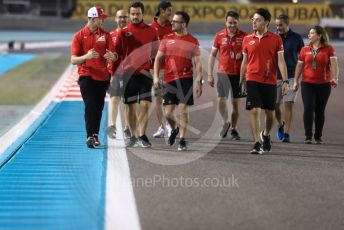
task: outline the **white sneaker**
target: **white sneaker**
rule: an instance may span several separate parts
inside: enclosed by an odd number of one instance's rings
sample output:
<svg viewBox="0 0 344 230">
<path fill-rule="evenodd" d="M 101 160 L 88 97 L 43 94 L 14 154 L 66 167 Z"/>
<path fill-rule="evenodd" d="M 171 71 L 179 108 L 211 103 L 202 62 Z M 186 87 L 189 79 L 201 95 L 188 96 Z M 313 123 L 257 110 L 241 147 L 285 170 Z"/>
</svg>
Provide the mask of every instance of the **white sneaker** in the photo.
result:
<svg viewBox="0 0 344 230">
<path fill-rule="evenodd" d="M 169 138 L 167 137 L 170 137 L 172 129 L 169 123 L 167 122 L 166 121 L 165 128 L 165 135 L 164 133 L 165 137 Z"/>
<path fill-rule="evenodd" d="M 163 138 L 165 135 L 165 128 L 164 130 L 163 126 L 160 126 L 158 129 L 153 135 L 154 138 Z"/>
</svg>

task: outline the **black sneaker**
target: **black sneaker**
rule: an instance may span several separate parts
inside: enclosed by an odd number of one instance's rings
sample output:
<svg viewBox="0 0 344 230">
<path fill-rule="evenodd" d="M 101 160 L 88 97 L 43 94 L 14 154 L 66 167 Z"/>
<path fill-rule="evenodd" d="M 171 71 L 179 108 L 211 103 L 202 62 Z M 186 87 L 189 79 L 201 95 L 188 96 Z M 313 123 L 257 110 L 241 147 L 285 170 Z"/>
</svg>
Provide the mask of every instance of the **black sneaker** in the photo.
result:
<svg viewBox="0 0 344 230">
<path fill-rule="evenodd" d="M 128 128 L 123 131 L 124 135 L 125 140 L 126 139 L 130 139 L 131 135 L 130 129 Z"/>
<path fill-rule="evenodd" d="M 236 129 L 232 129 L 231 132 L 231 139 L 234 140 L 240 140 L 240 136 Z"/>
<path fill-rule="evenodd" d="M 263 151 L 261 143 L 257 142 L 254 144 L 254 146 L 250 152 L 252 154 L 263 154 Z"/>
<path fill-rule="evenodd" d="M 169 138 L 168 139 L 168 143 L 171 147 L 175 142 L 176 138 L 179 132 L 179 127 L 176 128 L 172 130 Z"/>
<path fill-rule="evenodd" d="M 127 144 L 126 142 L 126 147 L 137 147 L 138 145 L 138 139 L 134 136 L 133 136 L 129 138 Z"/>
<path fill-rule="evenodd" d="M 178 151 L 186 151 L 187 149 L 187 147 L 186 142 L 184 138 L 182 138 L 179 140 Z"/>
<path fill-rule="evenodd" d="M 285 135 L 284 130 L 285 122 L 283 119 L 282 123 L 281 127 L 280 125 L 277 132 L 277 136 L 279 140 L 283 141 Z"/>
<path fill-rule="evenodd" d="M 100 143 L 99 139 L 98 134 L 94 134 L 92 135 L 95 141 L 94 145 L 97 146 L 101 145 L 100 144 Z"/>
<path fill-rule="evenodd" d="M 95 138 L 93 137 L 88 137 L 86 143 L 87 147 L 90 148 L 95 148 Z"/>
<path fill-rule="evenodd" d="M 152 146 L 152 145 L 148 139 L 146 135 L 144 135 L 139 137 L 138 138 L 138 144 L 140 147 L 147 148 Z"/>
<path fill-rule="evenodd" d="M 282 142 L 286 143 L 290 143 L 290 135 L 286 133 L 284 133 L 284 137 L 282 141 Z"/>
<path fill-rule="evenodd" d="M 117 133 L 116 126 L 114 125 L 112 125 L 108 127 L 107 130 L 107 134 L 109 138 L 114 139 L 116 138 L 116 131 Z"/>
<path fill-rule="evenodd" d="M 228 131 L 230 127 L 230 122 L 226 122 L 226 124 L 225 122 L 220 133 L 220 137 L 225 138 L 227 135 Z"/>
<path fill-rule="evenodd" d="M 265 131 L 261 131 L 260 136 L 259 134 L 260 139 L 261 143 L 262 141 L 263 151 L 265 151 L 269 152 L 271 149 L 271 144 L 270 135 L 266 136 L 262 133 Z"/>
<path fill-rule="evenodd" d="M 322 144 L 323 142 L 321 138 L 314 137 L 315 143 L 316 144 Z"/>
<path fill-rule="evenodd" d="M 306 139 L 304 141 L 305 144 L 312 144 L 312 137 L 306 137 Z"/>
</svg>

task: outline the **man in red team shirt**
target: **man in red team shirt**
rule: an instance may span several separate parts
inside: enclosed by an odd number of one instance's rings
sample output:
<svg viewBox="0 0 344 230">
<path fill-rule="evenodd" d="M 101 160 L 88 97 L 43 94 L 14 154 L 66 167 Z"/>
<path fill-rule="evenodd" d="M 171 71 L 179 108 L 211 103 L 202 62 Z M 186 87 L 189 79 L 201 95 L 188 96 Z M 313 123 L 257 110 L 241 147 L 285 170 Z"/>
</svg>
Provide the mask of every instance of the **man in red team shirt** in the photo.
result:
<svg viewBox="0 0 344 230">
<path fill-rule="evenodd" d="M 116 134 L 117 130 L 116 127 L 116 123 L 118 112 L 118 108 L 121 96 L 122 96 L 121 87 L 123 83 L 122 78 L 122 73 L 116 70 L 120 62 L 118 61 L 114 63 L 109 63 L 109 70 L 112 76 L 109 87 L 109 91 L 110 99 L 109 103 L 110 117 L 110 125 L 107 130 L 108 136 L 111 138 L 116 138 Z M 122 9 L 117 11 L 115 19 L 117 26 L 117 28 L 111 31 L 110 30 L 110 35 L 115 46 L 117 39 L 120 29 L 128 25 L 129 21 L 128 13 Z M 124 137 L 128 139 L 131 137 L 130 131 L 128 123 L 127 110 L 127 106 L 124 107 L 125 120 L 124 131 L 123 129 Z"/>
<path fill-rule="evenodd" d="M 186 139 L 186 131 L 189 120 L 189 114 L 188 110 L 189 106 L 193 105 L 193 67 L 192 60 L 194 59 L 196 73 L 195 73 L 197 81 L 196 92 L 197 97 L 200 97 L 202 93 L 202 69 L 199 44 L 198 40 L 188 33 L 187 29 L 190 19 L 189 15 L 183 11 L 179 11 L 175 13 L 172 22 L 172 26 L 174 33 L 165 36 L 160 44 L 154 65 L 154 88 L 160 88 L 159 72 L 161 67 L 161 62 L 164 61 L 165 65 L 165 71 L 163 80 L 164 86 L 164 90 L 163 105 L 165 106 L 166 118 L 172 128 L 172 131 L 168 140 L 169 145 L 173 145 L 180 129 L 180 137 L 178 149 L 179 151 L 183 151 L 187 150 Z M 176 105 L 179 107 L 180 115 L 179 128 L 174 113 Z"/>
<path fill-rule="evenodd" d="M 87 141 L 86 143 L 89 148 L 93 148 L 100 145 L 98 136 L 104 103 L 105 94 L 109 84 L 110 76 L 107 67 L 107 62 L 112 62 L 117 60 L 117 54 L 113 52 L 114 48 L 109 33 L 102 29 L 102 25 L 107 16 L 100 7 L 93 7 L 88 10 L 88 21 L 85 27 L 84 27 L 74 35 L 71 48 L 71 63 L 74 65 L 78 65 L 79 82 L 81 94 L 85 105 L 85 120 L 87 136 Z"/>
<path fill-rule="evenodd" d="M 123 98 L 124 103 L 128 105 L 129 127 L 132 135 L 126 144 L 129 147 L 134 147 L 138 145 L 142 147 L 151 147 L 151 144 L 145 133 L 148 123 L 148 114 L 150 103 L 152 100 L 151 93 L 153 81 L 150 71 L 153 65 L 158 41 L 156 30 L 144 23 L 143 19 L 144 9 L 143 3 L 135 1 L 130 4 L 129 9 L 130 22 L 127 27 L 122 28 L 118 36 L 118 40 L 115 46 L 117 51 L 121 58 L 121 62 L 118 69 L 123 72 L 123 87 L 124 91 Z M 137 119 L 136 109 L 135 108 L 137 103 L 139 103 L 140 112 Z M 136 132 L 139 127 L 139 137 L 136 139 Z"/>
<path fill-rule="evenodd" d="M 247 96 L 246 105 L 246 109 L 250 111 L 251 127 L 253 136 L 255 143 L 253 149 L 249 152 L 252 154 L 261 154 L 265 151 L 270 151 L 271 147 L 270 132 L 273 125 L 276 99 L 277 71 L 276 67 L 277 63 L 282 76 L 283 81 L 282 92 L 284 96 L 288 90 L 288 82 L 286 65 L 284 58 L 283 43 L 280 36 L 268 31 L 268 26 L 270 22 L 271 18 L 270 12 L 262 8 L 258 8 L 252 18 L 254 32 L 251 34 L 246 36 L 243 41 L 243 59 L 240 72 L 241 78 L 241 82 L 246 82 Z M 260 115 L 261 109 L 265 110 L 265 129 L 260 133 Z"/>
<path fill-rule="evenodd" d="M 158 6 L 156 16 L 150 26 L 158 31 L 158 38 L 160 42 L 165 35 L 172 33 L 172 26 L 171 22 L 172 12 L 172 6 L 171 2 L 167 1 L 161 1 Z M 158 122 L 159 126 L 158 130 L 153 134 L 153 137 L 158 138 L 168 137 L 171 129 L 168 123 L 165 125 L 163 112 L 162 107 L 162 94 L 153 89 L 153 93 L 155 100 L 155 109 Z M 164 75 L 162 70 L 160 73 L 160 79 Z"/>
<path fill-rule="evenodd" d="M 215 60 L 217 53 L 219 53 L 218 78 L 217 82 L 218 102 L 219 111 L 224 122 L 220 135 L 223 138 L 227 136 L 227 132 L 232 124 L 231 135 L 232 140 L 239 140 L 240 138 L 237 128 L 237 123 L 239 115 L 239 103 L 242 96 L 239 84 L 240 80 L 240 69 L 242 58 L 242 42 L 247 33 L 238 29 L 239 14 L 234 11 L 228 11 L 226 15 L 226 28 L 221 30 L 216 34 L 211 52 L 209 56 L 208 65 L 208 84 L 212 87 L 214 87 L 214 81 L 213 72 Z M 232 108 L 231 123 L 229 122 L 228 117 L 227 99 L 228 99 L 230 88 L 232 92 Z"/>
</svg>

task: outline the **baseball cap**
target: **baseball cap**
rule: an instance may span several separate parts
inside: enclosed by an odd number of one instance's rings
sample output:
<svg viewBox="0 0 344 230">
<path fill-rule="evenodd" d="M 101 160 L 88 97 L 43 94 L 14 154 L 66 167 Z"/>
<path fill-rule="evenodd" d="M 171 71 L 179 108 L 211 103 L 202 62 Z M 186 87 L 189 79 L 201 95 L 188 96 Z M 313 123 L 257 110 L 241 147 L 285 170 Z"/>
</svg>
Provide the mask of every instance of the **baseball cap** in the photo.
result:
<svg viewBox="0 0 344 230">
<path fill-rule="evenodd" d="M 159 16 L 160 12 L 161 9 L 166 10 L 167 8 L 172 6 L 171 2 L 169 1 L 161 1 L 158 6 L 157 8 L 157 12 L 156 12 L 155 16 Z"/>
<path fill-rule="evenodd" d="M 109 16 L 105 14 L 104 13 L 104 12 L 102 8 L 100 7 L 93 7 L 89 9 L 88 12 L 88 17 L 91 18 L 96 18 L 105 19 Z"/>
</svg>

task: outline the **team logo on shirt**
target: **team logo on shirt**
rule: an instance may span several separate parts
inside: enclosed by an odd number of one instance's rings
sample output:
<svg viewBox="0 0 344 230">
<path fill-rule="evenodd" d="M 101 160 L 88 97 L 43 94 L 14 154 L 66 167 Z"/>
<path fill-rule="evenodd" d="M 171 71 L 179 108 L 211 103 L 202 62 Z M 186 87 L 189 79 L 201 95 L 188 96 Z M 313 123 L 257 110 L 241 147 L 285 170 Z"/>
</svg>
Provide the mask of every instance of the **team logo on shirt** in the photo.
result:
<svg viewBox="0 0 344 230">
<path fill-rule="evenodd" d="M 227 38 L 222 38 L 221 40 L 221 44 L 224 45 L 226 45 L 228 40 Z"/>
<path fill-rule="evenodd" d="M 105 36 L 104 35 L 100 36 L 97 40 L 97 42 L 104 41 L 105 41 Z"/>
<path fill-rule="evenodd" d="M 132 36 L 132 32 L 126 32 L 125 35 L 125 37 L 129 37 Z"/>
<path fill-rule="evenodd" d="M 166 43 L 169 45 L 176 43 L 176 41 L 174 40 L 170 40 Z"/>
<path fill-rule="evenodd" d="M 251 45 L 255 44 L 255 41 L 253 40 L 249 42 L 249 45 Z"/>
</svg>

